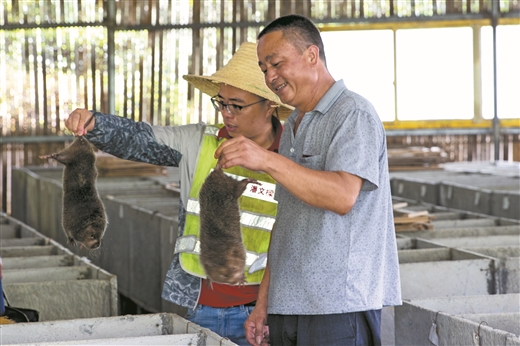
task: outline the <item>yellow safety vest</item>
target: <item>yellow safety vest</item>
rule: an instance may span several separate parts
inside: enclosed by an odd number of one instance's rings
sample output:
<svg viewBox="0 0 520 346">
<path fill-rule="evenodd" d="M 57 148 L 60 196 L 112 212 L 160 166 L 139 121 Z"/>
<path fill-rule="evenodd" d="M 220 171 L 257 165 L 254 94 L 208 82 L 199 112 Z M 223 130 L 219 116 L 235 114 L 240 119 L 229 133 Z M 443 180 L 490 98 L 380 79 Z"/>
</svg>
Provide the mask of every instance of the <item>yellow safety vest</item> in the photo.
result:
<svg viewBox="0 0 520 346">
<path fill-rule="evenodd" d="M 245 277 L 248 285 L 258 284 L 262 279 L 267 261 L 267 253 L 271 231 L 274 224 L 277 210 L 277 203 L 274 199 L 275 181 L 267 174 L 248 170 L 239 166 L 223 170 L 228 175 L 239 180 L 246 178 L 256 179 L 262 185 L 249 184 L 239 200 L 241 228 L 243 242 L 246 250 L 246 260 Z M 199 232 L 200 224 L 199 213 L 200 209 L 198 198 L 200 189 L 206 178 L 216 165 L 217 161 L 214 157 L 214 152 L 225 139 L 218 140 L 216 135 L 223 125 L 217 126 L 207 126 L 205 132 L 199 155 L 194 178 L 186 208 L 186 222 L 183 236 L 177 239 L 175 253 L 180 253 L 180 264 L 184 271 L 198 277 L 207 278 L 199 259 L 200 249 Z"/>
</svg>

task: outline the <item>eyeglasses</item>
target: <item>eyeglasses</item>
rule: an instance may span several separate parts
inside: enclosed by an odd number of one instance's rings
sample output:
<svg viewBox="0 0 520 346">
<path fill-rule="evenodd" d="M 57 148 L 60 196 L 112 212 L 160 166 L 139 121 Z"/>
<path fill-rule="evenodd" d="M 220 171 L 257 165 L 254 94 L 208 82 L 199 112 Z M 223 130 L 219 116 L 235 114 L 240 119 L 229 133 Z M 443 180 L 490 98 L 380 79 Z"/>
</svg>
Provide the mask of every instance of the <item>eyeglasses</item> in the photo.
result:
<svg viewBox="0 0 520 346">
<path fill-rule="evenodd" d="M 256 102 L 246 105 L 240 106 L 242 105 L 231 104 L 227 104 L 217 99 L 218 95 L 217 95 L 213 97 L 212 96 L 211 101 L 216 111 L 222 112 L 225 108 L 229 114 L 235 116 L 239 115 L 242 109 L 259 103 L 265 101 L 266 101 L 266 99 L 262 99 Z"/>
</svg>

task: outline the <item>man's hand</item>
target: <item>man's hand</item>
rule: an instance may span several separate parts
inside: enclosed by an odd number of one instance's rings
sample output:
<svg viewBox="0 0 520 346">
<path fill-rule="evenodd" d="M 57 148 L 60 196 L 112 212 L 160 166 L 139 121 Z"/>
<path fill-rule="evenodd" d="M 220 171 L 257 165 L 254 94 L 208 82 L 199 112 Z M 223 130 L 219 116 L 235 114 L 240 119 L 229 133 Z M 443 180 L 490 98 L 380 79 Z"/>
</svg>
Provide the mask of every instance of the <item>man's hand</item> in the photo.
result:
<svg viewBox="0 0 520 346">
<path fill-rule="evenodd" d="M 271 153 L 257 144 L 253 141 L 243 136 L 239 136 L 225 141 L 216 149 L 214 157 L 219 159 L 219 163 L 222 168 L 229 168 L 235 166 L 240 166 L 255 171 L 263 171 L 264 164 Z"/>
<path fill-rule="evenodd" d="M 88 110 L 84 109 L 77 109 L 70 113 L 68 118 L 66 119 L 65 124 L 66 128 L 73 132 L 77 136 L 81 136 L 86 135 L 88 131 L 90 131 L 94 128 L 95 120 L 92 113 Z"/>
<path fill-rule="evenodd" d="M 253 310 L 244 324 L 246 339 L 251 345 L 258 346 L 268 346 L 269 336 L 269 329 L 267 325 L 267 310 L 261 307 L 256 306 Z"/>
</svg>

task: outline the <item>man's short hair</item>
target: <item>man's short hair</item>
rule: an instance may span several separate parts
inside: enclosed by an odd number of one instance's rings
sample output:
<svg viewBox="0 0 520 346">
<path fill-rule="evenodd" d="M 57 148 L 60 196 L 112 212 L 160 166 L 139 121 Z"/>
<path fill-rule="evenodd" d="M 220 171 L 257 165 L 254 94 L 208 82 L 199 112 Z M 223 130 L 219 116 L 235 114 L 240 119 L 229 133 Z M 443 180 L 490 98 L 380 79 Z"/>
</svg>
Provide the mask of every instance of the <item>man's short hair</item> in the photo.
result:
<svg viewBox="0 0 520 346">
<path fill-rule="evenodd" d="M 282 31 L 283 38 L 291 44 L 302 54 L 306 49 L 312 45 L 316 45 L 319 49 L 319 57 L 326 65 L 326 60 L 324 51 L 324 47 L 319 30 L 310 19 L 304 16 L 295 14 L 283 16 L 276 19 L 270 23 L 258 34 L 257 39 L 259 39 L 266 34 L 277 31 Z"/>
</svg>

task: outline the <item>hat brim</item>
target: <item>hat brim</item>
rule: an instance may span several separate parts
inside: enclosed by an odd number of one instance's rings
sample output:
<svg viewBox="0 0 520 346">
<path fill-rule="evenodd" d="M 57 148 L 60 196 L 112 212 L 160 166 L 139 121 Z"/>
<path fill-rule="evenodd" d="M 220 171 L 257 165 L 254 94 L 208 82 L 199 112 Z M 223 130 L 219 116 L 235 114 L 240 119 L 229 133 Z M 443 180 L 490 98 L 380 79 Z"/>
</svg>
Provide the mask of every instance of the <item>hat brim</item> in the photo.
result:
<svg viewBox="0 0 520 346">
<path fill-rule="evenodd" d="M 285 120 L 289 116 L 293 109 L 293 107 L 284 104 L 279 100 L 278 96 L 274 93 L 266 86 L 263 74 L 257 64 L 256 43 L 244 42 L 231 58 L 227 64 L 210 76 L 184 75 L 183 78 L 188 81 L 191 85 L 212 97 L 218 94 L 220 87 L 222 83 L 247 91 L 258 96 L 274 102 L 279 105 L 278 110 L 278 115 L 281 120 Z"/>
<path fill-rule="evenodd" d="M 183 78 L 187 81 L 193 86 L 211 97 L 215 96 L 219 93 L 220 85 L 218 85 L 225 82 L 219 81 L 207 76 L 184 75 Z M 287 106 L 279 103 L 278 112 L 278 117 L 282 120 L 286 120 L 293 110 Z M 245 90 L 263 98 L 270 99 L 264 96 L 258 94 L 251 90 Z M 233 83 L 224 83 L 244 90 L 246 89 L 233 85 Z M 278 102 L 274 100 L 270 100 L 274 102 Z"/>
</svg>

